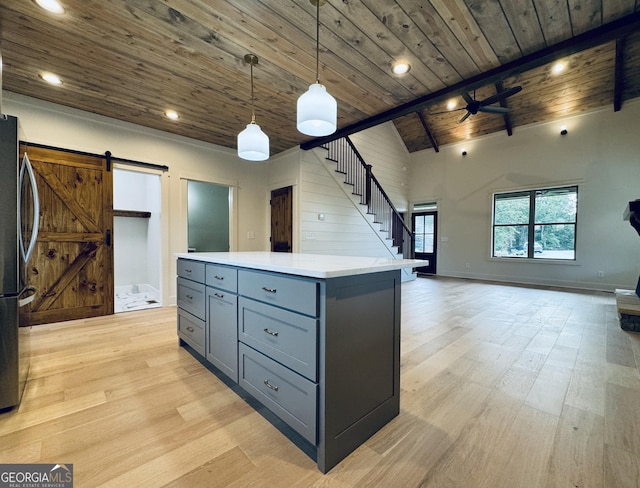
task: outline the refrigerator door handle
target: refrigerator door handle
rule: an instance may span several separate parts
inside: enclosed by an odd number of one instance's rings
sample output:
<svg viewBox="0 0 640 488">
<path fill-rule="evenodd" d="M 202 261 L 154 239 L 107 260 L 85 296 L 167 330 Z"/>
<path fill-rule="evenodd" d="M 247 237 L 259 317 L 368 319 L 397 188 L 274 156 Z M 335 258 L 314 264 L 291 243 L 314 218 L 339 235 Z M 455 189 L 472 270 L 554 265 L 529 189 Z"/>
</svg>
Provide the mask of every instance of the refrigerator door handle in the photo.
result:
<svg viewBox="0 0 640 488">
<path fill-rule="evenodd" d="M 26 250 L 25 251 L 23 239 L 20 237 L 20 248 L 24 262 L 28 262 L 34 250 L 37 238 L 40 213 L 40 208 L 37 184 L 31 163 L 26 152 L 24 153 L 23 162 L 20 172 L 20 188 L 21 188 L 26 174 L 28 177 L 32 192 L 33 202 L 33 217 L 31 239 Z M 22 196 L 20 192 L 19 211 L 18 217 L 19 221 L 19 228 L 22 229 L 21 215 L 22 205 Z"/>
<path fill-rule="evenodd" d="M 37 289 L 31 286 L 27 286 L 19 296 L 25 298 L 18 298 L 18 305 L 20 308 L 34 301 L 37 295 Z M 27 297 L 23 295 L 28 294 Z"/>
</svg>

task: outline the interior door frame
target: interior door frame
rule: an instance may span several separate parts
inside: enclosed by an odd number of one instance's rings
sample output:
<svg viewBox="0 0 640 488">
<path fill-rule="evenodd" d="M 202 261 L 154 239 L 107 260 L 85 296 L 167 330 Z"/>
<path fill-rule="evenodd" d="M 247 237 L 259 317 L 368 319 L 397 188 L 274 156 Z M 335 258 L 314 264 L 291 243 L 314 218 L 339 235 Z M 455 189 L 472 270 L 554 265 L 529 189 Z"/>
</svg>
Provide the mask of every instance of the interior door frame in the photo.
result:
<svg viewBox="0 0 640 488">
<path fill-rule="evenodd" d="M 291 186 L 292 189 L 291 195 L 292 201 L 292 248 L 291 252 L 296 253 L 300 248 L 299 223 L 300 218 L 299 209 L 299 188 L 297 180 L 287 180 L 289 179 L 268 185 L 266 195 L 265 194 L 267 211 L 265 227 L 268 236 L 271 236 L 271 209 L 270 200 L 272 191 Z M 269 245 L 269 251 L 271 248 L 271 242 L 266 243 Z"/>
<path fill-rule="evenodd" d="M 151 168 L 125 162 L 114 162 L 112 165 L 112 171 L 117 170 L 134 172 L 159 177 L 160 197 L 160 282 L 161 303 L 164 307 L 169 301 L 169 294 L 168 283 L 170 280 L 165 279 L 167 270 L 166 264 L 171 256 L 169 242 L 170 233 L 169 224 L 169 208 L 167 195 L 169 194 L 169 180 L 168 171 L 164 171 L 160 169 Z M 116 263 L 114 255 L 113 271 L 115 284 Z M 118 236 L 114 236 L 114 245 L 116 237 Z"/>
<path fill-rule="evenodd" d="M 293 187 L 290 185 L 272 190 L 270 192 L 270 250 L 272 252 L 286 252 L 293 253 Z M 290 230 L 288 238 L 288 249 L 285 251 L 276 251 L 275 246 L 276 244 L 274 240 L 274 211 L 273 200 L 277 193 L 284 194 L 288 194 L 289 212 L 288 218 L 290 223 Z"/>
<path fill-rule="evenodd" d="M 201 175 L 181 174 L 179 175 L 181 215 L 182 223 L 180 227 L 181 235 L 176 237 L 178 250 L 175 252 L 182 252 L 186 253 L 188 249 L 188 181 L 194 181 L 215 184 L 221 186 L 225 186 L 229 188 L 229 247 L 231 252 L 237 251 L 238 241 L 237 235 L 238 223 L 237 194 L 239 185 L 237 181 L 231 181 L 202 177 Z"/>
<path fill-rule="evenodd" d="M 433 215 L 434 219 L 434 230 L 433 234 L 434 238 L 433 243 L 433 253 L 415 253 L 415 258 L 418 259 L 429 259 L 429 266 L 416 268 L 417 274 L 426 274 L 433 275 L 437 274 L 437 253 L 438 245 L 437 247 L 438 237 L 438 209 L 433 210 L 429 210 L 413 212 L 411 216 L 412 231 L 415 235 L 415 217 L 420 216 Z M 428 254 L 431 256 L 423 256 Z M 415 252 L 415 246 L 413 251 Z"/>
</svg>

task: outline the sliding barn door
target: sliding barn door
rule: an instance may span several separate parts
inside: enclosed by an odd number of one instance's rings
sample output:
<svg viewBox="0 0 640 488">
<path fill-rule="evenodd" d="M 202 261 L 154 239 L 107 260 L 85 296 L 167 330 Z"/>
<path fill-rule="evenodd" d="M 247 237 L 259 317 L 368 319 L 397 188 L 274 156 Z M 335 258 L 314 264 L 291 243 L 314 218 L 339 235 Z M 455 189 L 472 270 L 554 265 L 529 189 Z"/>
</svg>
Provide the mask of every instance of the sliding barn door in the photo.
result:
<svg viewBox="0 0 640 488">
<path fill-rule="evenodd" d="M 112 173 L 107 171 L 105 158 L 77 154 L 61 151 L 28 146 L 26 150 L 34 169 L 40 200 L 40 215 L 39 232 L 35 250 L 28 265 L 29 283 L 37 289 L 37 297 L 32 304 L 29 313 L 31 325 L 104 315 L 113 313 L 113 255 L 112 240 L 113 218 Z"/>
</svg>

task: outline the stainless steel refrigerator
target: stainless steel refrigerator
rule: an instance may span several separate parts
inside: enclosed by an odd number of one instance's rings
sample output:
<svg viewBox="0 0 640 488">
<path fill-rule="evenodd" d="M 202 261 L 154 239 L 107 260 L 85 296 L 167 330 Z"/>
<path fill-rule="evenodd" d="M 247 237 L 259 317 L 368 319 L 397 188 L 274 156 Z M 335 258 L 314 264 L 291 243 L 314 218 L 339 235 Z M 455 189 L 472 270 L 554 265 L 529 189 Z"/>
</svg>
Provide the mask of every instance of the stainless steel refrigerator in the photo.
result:
<svg viewBox="0 0 640 488">
<path fill-rule="evenodd" d="M 20 159 L 19 140 L 19 123 L 16 117 L 0 114 L 0 411 L 14 407 L 19 404 L 26 382 L 30 363 L 29 336 L 29 327 L 21 327 L 27 306 L 36 296 L 36 290 L 28 284 L 27 264 L 34 250 L 37 236 L 39 213 L 38 195 L 35 177 L 26 152 Z"/>
</svg>

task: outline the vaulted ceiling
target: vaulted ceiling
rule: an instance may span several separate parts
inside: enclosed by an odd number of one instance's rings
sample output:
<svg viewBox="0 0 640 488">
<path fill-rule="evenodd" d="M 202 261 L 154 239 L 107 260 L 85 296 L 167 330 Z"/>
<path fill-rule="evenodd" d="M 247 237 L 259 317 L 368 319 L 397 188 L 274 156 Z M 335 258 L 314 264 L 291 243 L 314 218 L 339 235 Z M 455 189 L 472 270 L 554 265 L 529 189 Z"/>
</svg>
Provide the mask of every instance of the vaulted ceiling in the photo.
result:
<svg viewBox="0 0 640 488">
<path fill-rule="evenodd" d="M 605 106 L 624 109 L 624 101 L 640 96 L 640 0 L 328 0 L 320 9 L 320 80 L 338 101 L 338 136 L 392 119 L 409 151 L 433 148 L 496 132 L 507 134 L 526 124 L 557 119 Z M 312 140 L 296 130 L 296 99 L 315 81 L 316 7 L 308 0 L 60 0 L 67 11 L 62 15 L 47 13 L 30 0 L 7 0 L 0 4 L 3 89 L 235 149 L 237 134 L 251 121 L 250 68 L 243 58 L 248 52 L 257 55 L 260 63 L 254 67 L 256 120 L 270 137 L 272 154 Z M 517 85 L 523 90 L 505 100 L 509 115 L 477 113 L 459 124 L 466 103 L 460 95 L 465 92 L 480 99 Z M 47 85 L 39 76 L 43 71 L 56 73 L 64 82 L 59 86 Z M 395 61 L 407 61 L 412 69 L 405 75 L 394 75 L 390 69 Z M 552 74 L 551 65 L 562 60 L 567 67 L 561 74 Z M 169 108 L 181 114 L 175 122 L 162 115 Z M 450 100 L 457 104 L 453 112 L 446 107 Z"/>
</svg>

